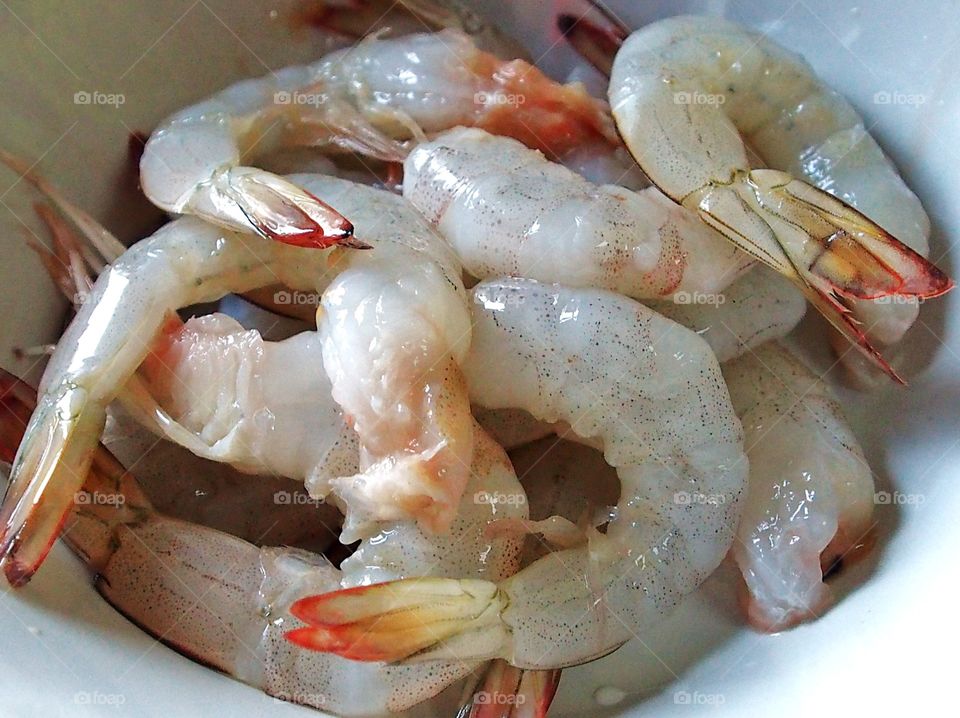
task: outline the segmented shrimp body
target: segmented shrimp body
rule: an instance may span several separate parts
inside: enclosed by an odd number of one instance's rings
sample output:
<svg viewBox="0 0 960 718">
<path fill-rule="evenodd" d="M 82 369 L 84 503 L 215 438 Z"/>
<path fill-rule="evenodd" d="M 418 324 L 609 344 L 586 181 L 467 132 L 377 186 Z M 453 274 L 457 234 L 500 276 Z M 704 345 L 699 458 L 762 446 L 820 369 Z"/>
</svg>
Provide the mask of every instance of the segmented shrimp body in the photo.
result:
<svg viewBox="0 0 960 718">
<path fill-rule="evenodd" d="M 610 652 L 633 635 L 644 622 L 666 611 L 704 580 L 728 550 L 739 516 L 739 500 L 747 477 L 741 430 L 712 352 L 695 334 L 628 299 L 606 291 L 573 289 L 517 279 L 483 282 L 473 289 L 474 344 L 494 349 L 501 360 L 465 365 L 474 401 L 487 407 L 521 407 L 543 421 L 569 423 L 573 434 L 600 447 L 621 478 L 621 497 L 604 533 L 594 532 L 585 544 L 547 555 L 504 582 L 412 580 L 301 600 L 293 610 L 311 625 L 292 637 L 303 646 L 356 658 L 502 657 L 518 667 L 558 667 L 579 663 Z M 381 613 L 390 611 L 388 631 Z"/>
<path fill-rule="evenodd" d="M 312 65 L 286 68 L 263 78 L 240 82 L 204 101 L 174 114 L 152 133 L 141 160 L 141 184 L 146 195 L 160 208 L 171 212 L 195 214 L 233 230 L 254 231 L 292 243 L 309 244 L 317 238 L 317 222 L 330 224 L 324 236 L 335 234 L 336 222 L 323 216 L 316 196 L 273 174 L 241 164 L 283 146 L 337 147 L 390 162 L 402 162 L 408 151 L 404 141 L 458 125 L 472 125 L 515 136 L 533 146 L 559 156 L 586 141 L 618 142 L 606 105 L 588 96 L 580 86 L 559 86 L 523 60 L 504 61 L 477 48 L 468 35 L 453 29 L 392 39 L 367 38 L 354 47 L 332 53 Z M 345 222 L 341 235 L 353 231 Z M 351 243 L 339 235 L 337 241 Z"/>
<path fill-rule="evenodd" d="M 510 138 L 495 136 L 478 129 L 457 128 L 415 148 L 405 163 L 403 195 L 448 239 L 469 274 L 479 278 L 519 276 L 576 286 L 608 289 L 634 297 L 662 297 L 678 291 L 718 292 L 751 264 L 749 258 L 655 189 L 633 192 L 620 186 L 598 186 Z"/>
<path fill-rule="evenodd" d="M 475 576 L 500 581 L 518 569 L 521 543 L 515 536 L 489 537 L 484 527 L 496 519 L 525 519 L 527 511 L 522 489 L 503 450 L 476 426 L 469 495 L 462 501 L 450 532 L 443 536 L 425 534 L 412 522 L 383 523 L 338 570 L 323 556 L 297 549 L 257 546 L 218 531 L 157 514 L 133 477 L 103 447 L 97 447 L 81 491 L 120 498 L 108 504 L 74 502 L 66 542 L 95 572 L 101 594 L 131 620 L 175 649 L 278 697 L 347 716 L 370 716 L 402 711 L 432 697 L 478 668 L 478 662 L 452 661 L 410 665 L 360 664 L 334 656 L 301 651 L 283 638 L 284 632 L 302 624 L 288 611 L 295 599 L 312 593 L 408 576 Z M 0 401 L 4 410 L 0 431 L 0 459 L 11 459 L 22 420 L 31 412 L 31 389 L 6 374 L 0 377 Z M 473 494 L 482 491 L 519 498 L 512 502 L 476 501 Z M 550 704 L 551 692 L 526 694 L 532 705 Z"/>
<path fill-rule="evenodd" d="M 867 542 L 874 502 L 874 479 L 858 442 L 826 384 L 781 346 L 771 342 L 725 365 L 723 371 L 735 409 L 742 422 L 750 467 L 749 488 L 737 537 L 732 550 L 747 585 L 746 612 L 751 623 L 763 630 L 779 630 L 820 614 L 830 601 L 830 589 L 822 582 L 825 571 L 857 546 Z"/>
<path fill-rule="evenodd" d="M 703 220 L 743 249 L 797 282 L 808 298 L 842 334 L 892 375 L 893 371 L 871 345 L 871 339 L 885 340 L 897 333 L 878 325 L 876 337 L 867 336 L 838 297 L 861 301 L 885 297 L 935 297 L 953 287 L 952 281 L 906 244 L 915 243 L 922 253 L 925 221 L 919 205 L 875 143 L 868 136 L 851 105 L 817 78 L 805 61 L 774 44 L 768 37 L 720 18 L 691 16 L 664 19 L 633 33 L 623 42 L 611 69 L 610 104 L 623 139 L 648 177 L 671 198 L 698 213 Z M 855 198 L 861 185 L 865 198 L 880 198 L 897 208 L 870 219 L 836 197 Z M 753 169 L 747 146 L 773 169 Z M 904 222 L 879 226 L 902 208 Z M 857 148 L 850 162 L 840 161 L 842 151 Z M 835 192 L 834 180 L 849 182 L 846 190 Z M 903 242 L 888 233 L 906 229 Z M 869 200 L 862 206 L 869 213 L 877 206 Z"/>
<path fill-rule="evenodd" d="M 367 217 L 366 233 L 378 251 L 338 255 L 257 241 L 189 217 L 173 222 L 126 252 L 101 275 L 52 356 L 41 386 L 41 397 L 17 457 L 3 510 L 5 569 L 13 582 L 25 582 L 49 549 L 67 507 L 84 474 L 104 422 L 106 405 L 115 398 L 144 360 L 170 313 L 182 306 L 217 299 L 225 294 L 281 282 L 292 288 L 325 292 L 321 325 L 323 361 L 337 401 L 351 418 L 365 452 L 364 474 L 343 478 L 338 491 L 359 513 L 364 505 L 372 520 L 414 515 L 437 527 L 450 522 L 467 478 L 471 439 L 469 401 L 458 366 L 469 344 L 470 322 L 457 262 L 448 248 L 399 197 L 341 180 L 300 177 L 294 179 L 349 205 L 355 217 Z"/>
</svg>

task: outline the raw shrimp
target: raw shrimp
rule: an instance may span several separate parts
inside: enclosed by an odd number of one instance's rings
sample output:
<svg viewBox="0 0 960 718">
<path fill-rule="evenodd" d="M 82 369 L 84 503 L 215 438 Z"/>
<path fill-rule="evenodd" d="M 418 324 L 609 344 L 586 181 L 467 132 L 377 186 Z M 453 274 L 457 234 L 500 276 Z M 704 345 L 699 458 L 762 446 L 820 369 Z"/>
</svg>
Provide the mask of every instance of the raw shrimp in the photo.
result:
<svg viewBox="0 0 960 718">
<path fill-rule="evenodd" d="M 874 481 L 862 451 L 826 384 L 781 346 L 771 342 L 722 367 L 733 404 L 743 424 L 750 469 L 747 496 L 733 552 L 747 586 L 746 614 L 753 625 L 768 631 L 780 630 L 819 614 L 830 601 L 830 590 L 823 582 L 824 573 L 837 561 L 868 539 L 874 502 Z"/>
<path fill-rule="evenodd" d="M 220 313 L 194 318 L 161 336 L 139 370 L 145 387 L 171 421 L 161 422 L 162 434 L 205 458 L 228 462 L 247 472 L 273 474 L 304 480 L 320 467 L 331 476 L 349 476 L 359 471 L 357 435 L 345 424 L 341 411 L 332 398 L 330 381 L 323 369 L 321 340 L 318 332 L 306 331 L 279 342 L 264 341 L 259 331 L 242 327 L 236 320 Z M 184 440 L 172 426 L 173 421 L 199 441 Z"/>
<path fill-rule="evenodd" d="M 171 313 L 136 373 L 117 396 L 128 412 L 144 426 L 204 459 L 229 463 L 245 472 L 290 477 L 303 481 L 309 478 L 348 476 L 357 473 L 359 447 L 355 432 L 345 424 L 341 411 L 332 399 L 330 382 L 323 369 L 321 340 L 315 331 L 303 331 L 281 341 L 265 341 L 259 331 L 245 328 L 233 317 L 215 312 L 183 322 Z M 104 229 L 98 241 L 90 230 L 78 234 L 44 204 L 36 209 L 50 230 L 52 251 L 32 243 L 56 285 L 79 311 L 99 273 L 122 256 L 125 248 Z M 61 199 L 61 206 L 72 215 L 93 223 L 71 204 Z M 286 369 L 293 365 L 303 369 L 292 374 Z"/>
<path fill-rule="evenodd" d="M 476 426 L 471 484 L 449 535 L 425 536 L 411 521 L 382 525 L 338 571 L 325 557 L 296 549 L 257 547 L 227 534 L 160 515 L 153 509 L 133 478 L 103 447 L 97 448 L 81 491 L 110 501 L 74 501 L 72 520 L 63 538 L 97 575 L 97 590 L 120 612 L 176 650 L 276 696 L 348 716 L 377 715 L 405 709 L 431 697 L 478 668 L 477 662 L 449 661 L 415 665 L 360 664 L 337 657 L 301 651 L 282 638 L 283 632 L 299 622 L 287 612 L 291 603 L 302 595 L 402 576 L 457 576 L 468 574 L 499 581 L 517 570 L 520 545 L 515 537 L 487 537 L 484 526 L 493 519 L 526 517 L 526 501 L 475 501 L 474 492 L 523 497 L 523 491 L 504 452 Z M 31 389 L 4 373 L 0 378 L 0 459 L 9 460 L 31 406 Z M 553 692 L 524 696 L 545 711 Z M 539 687 L 533 680 L 523 685 L 528 690 Z"/>
<path fill-rule="evenodd" d="M 330 502 L 308 500 L 301 482 L 285 477 L 261 474 L 253 477 L 226 464 L 201 458 L 171 441 L 161 440 L 115 402 L 110 406 L 102 439 L 103 446 L 130 470 L 135 472 L 140 486 L 155 509 L 166 516 L 201 525 L 231 534 L 256 545 L 285 545 L 317 552 L 339 551 L 338 537 L 343 520 L 341 512 Z"/>
<path fill-rule="evenodd" d="M 666 18 L 633 33 L 623 44 L 612 66 L 610 93 L 612 110 L 623 139 L 648 177 L 670 197 L 689 208 L 742 249 L 796 281 L 812 304 L 854 345 L 896 379 L 896 374 L 878 353 L 843 300 L 937 296 L 951 289 L 953 282 L 922 256 L 845 202 L 827 193 L 836 177 L 849 187 L 837 195 L 850 200 L 863 191 L 865 212 L 887 203 L 890 210 L 875 218 L 893 231 L 907 230 L 904 240 L 925 248 L 916 238 L 926 232 L 919 204 L 865 130 L 853 107 L 816 77 L 808 64 L 761 34 L 716 17 Z M 779 169 L 751 169 L 747 145 L 769 164 Z M 880 342 L 897 334 L 881 323 L 873 331 Z M 787 174 L 798 170 L 821 189 Z M 847 163 L 837 161 L 856 145 L 856 156 Z M 889 216 L 904 212 L 903 222 L 888 223 Z"/>
<path fill-rule="evenodd" d="M 312 65 L 286 68 L 264 78 L 240 82 L 198 104 L 178 112 L 156 129 L 146 144 L 141 161 L 142 190 L 154 204 L 170 212 L 195 214 L 236 231 L 255 231 L 292 243 L 311 243 L 325 218 L 315 197 L 285 180 L 262 170 L 239 165 L 250 153 L 262 154 L 283 146 L 326 146 L 350 150 L 390 162 L 402 162 L 408 151 L 403 141 L 461 124 L 481 126 L 515 137 L 558 156 L 586 141 L 618 142 L 606 105 L 588 96 L 580 86 L 559 86 L 523 60 L 506 62 L 478 49 L 468 35 L 452 30 L 393 39 L 367 38 L 354 47 L 332 53 Z M 328 223 L 323 233 L 349 235 L 349 224 Z"/>
<path fill-rule="evenodd" d="M 238 464 L 250 471 L 275 471 L 304 479 L 310 492 L 324 497 L 329 479 L 357 472 L 359 448 L 355 433 L 347 427 L 331 396 L 330 384 L 322 370 L 316 333 L 306 331 L 280 342 L 264 342 L 258 332 L 244 329 L 229 316 L 213 314 L 188 321 L 185 325 L 175 321 L 162 333 L 141 369 L 143 384 L 136 392 L 129 385 L 121 395 L 147 426 L 193 450 L 197 455 Z M 344 565 L 344 586 L 394 578 L 408 556 L 432 551 L 437 562 L 444 560 L 435 552 L 445 549 L 409 525 L 396 523 L 378 525 Z M 82 299 L 83 287 L 93 284 L 83 267 L 94 247 L 86 247 L 54 219 L 54 215 L 43 214 L 53 231 L 54 257 L 46 257 L 47 267 L 70 267 L 71 273 L 56 268 L 51 274 L 69 298 Z M 560 672 L 527 672 L 496 664 L 483 675 L 482 691 L 488 695 L 513 696 L 519 694 L 543 711 L 553 696 Z M 526 412 L 503 410 L 497 413 L 497 425 L 514 436 L 547 433 Z M 502 503 L 527 504 L 521 494 L 503 492 L 507 485 L 491 481 L 488 490 L 473 492 L 473 503 Z M 131 445 L 127 436 L 121 446 L 133 451 L 138 472 L 151 465 L 156 442 Z M 348 544 L 359 538 L 352 508 L 334 496 L 335 501 L 346 513 L 340 541 Z M 499 510 L 497 521 L 526 523 L 524 509 Z M 291 382 L 285 366 L 304 366 L 307 370 Z M 484 548 L 481 570 L 498 559 Z M 464 540 L 455 524 L 454 539 Z M 472 707 L 482 712 L 483 699 Z M 262 485 L 263 477 L 247 484 Z M 268 512 L 262 508 L 255 513 L 261 517 Z M 356 577 L 348 569 L 359 566 Z M 262 531 L 254 541 L 261 544 Z"/>
<path fill-rule="evenodd" d="M 219 230 L 197 219 L 186 218 L 165 226 L 149 239 L 135 245 L 101 277 L 59 343 L 45 371 L 37 407 L 13 465 L 11 478 L 2 509 L 4 571 L 14 585 L 28 580 L 51 546 L 71 499 L 82 482 L 104 424 L 106 406 L 139 365 L 170 311 L 184 305 L 216 299 L 226 292 L 273 282 L 282 277 L 288 284 L 314 286 L 326 268 L 326 253 L 305 251 L 281 244 L 255 241 Z"/>
<path fill-rule="evenodd" d="M 767 342 L 784 337 L 795 328 L 805 314 L 806 302 L 799 290 L 786 278 L 765 266 L 757 265 L 719 294 L 687 293 L 674 295 L 673 301 L 645 302 L 655 311 L 694 331 L 707 341 L 719 361 L 723 363 Z"/>
<path fill-rule="evenodd" d="M 465 367 L 474 401 L 489 408 L 520 407 L 548 422 L 569 422 L 575 435 L 600 447 L 621 478 L 621 497 L 605 533 L 593 532 L 587 544 L 545 556 L 504 582 L 419 579 L 298 600 L 290 610 L 311 625 L 287 635 L 301 646 L 366 660 L 502 657 L 517 667 L 555 668 L 583 662 L 612 651 L 695 588 L 716 568 L 732 542 L 747 471 L 741 432 L 717 364 L 707 345 L 695 334 L 625 297 L 599 290 L 570 289 L 523 279 L 483 282 L 474 288 L 474 340 L 482 357 L 488 349 L 500 358 L 496 363 L 468 361 Z"/>
<path fill-rule="evenodd" d="M 455 257 L 400 197 L 335 179 L 301 176 L 293 178 L 319 194 L 328 193 L 363 217 L 366 236 L 378 246 L 376 252 L 330 254 L 256 241 L 188 217 L 175 221 L 126 252 L 99 279 L 55 351 L 44 375 L 40 400 L 15 463 L 2 514 L 4 569 L 13 584 L 28 580 L 50 547 L 71 496 L 77 490 L 103 426 L 105 407 L 139 367 L 170 312 L 182 306 L 216 299 L 226 293 L 279 282 L 297 289 L 321 290 L 333 280 L 324 296 L 322 334 L 324 364 L 333 385 L 334 397 L 352 418 L 371 470 L 354 478 L 343 478 L 339 493 L 347 501 L 370 512 L 370 519 L 396 518 L 409 511 L 433 526 L 450 521 L 467 477 L 470 452 L 469 403 L 457 363 L 463 359 L 470 336 L 469 315 Z"/>
<path fill-rule="evenodd" d="M 543 155 L 509 138 L 491 135 L 480 129 L 457 128 L 415 148 L 405 162 L 403 193 L 450 242 L 468 273 L 478 278 L 520 276 L 575 286 L 604 288 L 638 298 L 662 297 L 678 291 L 718 292 L 750 266 L 750 259 L 657 190 L 632 191 L 612 185 L 596 186 L 572 171 L 546 160 Z"/>
</svg>

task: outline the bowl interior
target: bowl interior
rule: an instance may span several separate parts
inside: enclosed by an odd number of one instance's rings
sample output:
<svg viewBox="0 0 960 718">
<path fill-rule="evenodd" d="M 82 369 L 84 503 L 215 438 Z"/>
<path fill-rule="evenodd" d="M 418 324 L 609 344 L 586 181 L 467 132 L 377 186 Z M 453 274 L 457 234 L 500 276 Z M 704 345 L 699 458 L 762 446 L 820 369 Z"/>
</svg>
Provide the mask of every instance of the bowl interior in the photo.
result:
<svg viewBox="0 0 960 718">
<path fill-rule="evenodd" d="M 743 626 L 737 612 L 730 569 L 723 568 L 673 615 L 608 658 L 564 672 L 555 715 L 683 715 L 709 707 L 715 714 L 752 715 L 767 707 L 793 715 L 823 707 L 869 709 L 941 704 L 948 665 L 927 657 L 942 637 L 952 581 L 950 550 L 957 545 L 958 526 L 956 407 L 960 401 L 960 346 L 953 295 L 924 307 L 905 344 L 920 371 L 906 390 L 889 385 L 868 394 L 837 388 L 877 477 L 877 488 L 894 498 L 876 509 L 878 545 L 870 558 L 847 569 L 833 582 L 842 600 L 818 621 L 777 636 L 758 635 Z M 165 115 L 234 81 L 316 58 L 332 45 L 319 32 L 297 21 L 303 3 L 160 0 L 150 4 L 11 2 L 0 8 L 0 60 L 6 69 L 0 93 L 6 111 L 0 121 L 0 146 L 31 160 L 75 200 L 128 242 L 145 234 L 160 217 L 138 194 L 130 146 Z M 960 55 L 960 7 L 950 3 L 869 2 L 855 6 L 825 1 L 699 2 L 607 2 L 632 27 L 675 13 L 722 14 L 763 31 L 809 60 L 820 75 L 850 99 L 923 201 L 933 221 L 932 258 L 951 273 L 960 232 L 960 150 L 960 85 L 951 81 Z M 205 715 L 229 705 L 231 714 L 314 715 L 200 667 L 146 636 L 100 600 L 73 556 L 59 545 L 35 581 L 22 591 L 0 593 L 0 628 L 9 648 L 0 654 L 0 695 L 12 714 L 129 715 Z M 12 349 L 39 345 L 57 337 L 65 309 L 22 236 L 45 237 L 30 208 L 35 197 L 13 173 L 0 169 L 0 211 L 6 256 L 0 264 L 0 365 L 36 381 L 42 363 L 34 356 L 18 358 Z M 486 2 L 473 3 L 526 43 L 539 63 L 558 79 L 566 75 L 576 59 L 551 26 L 554 11 L 583 12 L 583 2 Z M 821 325 L 813 320 L 793 338 L 825 372 L 833 360 L 820 345 Z M 613 694 L 605 686 L 623 692 L 617 705 L 601 706 L 596 700 Z M 909 95 L 914 101 L 883 101 Z"/>
</svg>

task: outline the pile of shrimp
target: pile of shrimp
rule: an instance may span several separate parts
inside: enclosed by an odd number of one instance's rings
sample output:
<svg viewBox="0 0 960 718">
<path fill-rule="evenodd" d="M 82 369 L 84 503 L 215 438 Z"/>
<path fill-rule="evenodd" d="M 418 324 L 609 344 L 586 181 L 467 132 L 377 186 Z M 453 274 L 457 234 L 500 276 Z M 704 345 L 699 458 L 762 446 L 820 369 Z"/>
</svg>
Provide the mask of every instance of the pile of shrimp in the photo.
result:
<svg viewBox="0 0 960 718">
<path fill-rule="evenodd" d="M 36 391 L 5 371 L 0 379 L 0 458 L 9 464 L 9 485 L 0 513 L 2 568 L 12 586 L 28 582 L 59 535 L 89 565 L 106 600 L 174 649 L 274 695 L 345 716 L 381 715 L 429 703 L 472 716 L 545 716 L 563 669 L 609 654 L 665 616 L 726 561 L 738 569 L 743 620 L 761 631 L 780 631 L 823 614 L 834 598 L 825 577 L 869 545 L 875 482 L 864 455 L 825 379 L 782 342 L 812 305 L 828 319 L 840 362 L 861 379 L 903 379 L 895 348 L 917 316 L 919 302 L 950 290 L 953 282 L 928 261 L 928 216 L 851 107 L 798 57 L 760 34 L 716 17 L 673 17 L 632 32 L 604 13 L 557 19 L 569 42 L 608 79 L 608 101 L 543 75 L 516 45 L 459 3 L 361 1 L 320 7 L 314 19 L 353 43 L 314 62 L 238 83 L 162 122 L 148 138 L 140 164 L 142 191 L 171 221 L 129 249 L 19 158 L 2 157 L 47 200 L 38 207 L 52 245 L 35 249 L 74 312 Z"/>
</svg>

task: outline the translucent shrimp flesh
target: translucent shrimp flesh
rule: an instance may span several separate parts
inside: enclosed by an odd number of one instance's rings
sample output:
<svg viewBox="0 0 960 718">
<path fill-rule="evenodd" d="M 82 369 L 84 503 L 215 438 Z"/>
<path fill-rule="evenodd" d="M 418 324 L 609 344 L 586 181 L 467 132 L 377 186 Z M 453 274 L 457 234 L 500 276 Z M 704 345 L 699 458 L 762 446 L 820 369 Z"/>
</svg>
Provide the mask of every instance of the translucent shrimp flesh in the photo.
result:
<svg viewBox="0 0 960 718">
<path fill-rule="evenodd" d="M 765 631 L 780 630 L 819 615 L 830 602 L 830 589 L 823 581 L 825 572 L 859 546 L 868 542 L 874 503 L 874 480 L 860 446 L 828 386 L 785 349 L 775 343 L 769 343 L 723 366 L 733 404 L 743 425 L 750 468 L 744 511 L 732 552 L 746 582 L 746 614 L 751 624 Z"/>
<path fill-rule="evenodd" d="M 723 363 L 735 358 L 767 342 L 782 338 L 797 326 L 805 314 L 806 302 L 801 292 L 785 277 L 763 265 L 758 265 L 717 294 L 695 293 L 676 294 L 672 301 L 647 301 L 647 305 L 664 316 L 694 331 L 707 341 L 719 361 Z"/>
<path fill-rule="evenodd" d="M 697 335 L 622 296 L 599 290 L 570 289 L 523 279 L 484 282 L 473 288 L 475 344 L 495 350 L 500 361 L 465 364 L 473 399 L 488 408 L 519 407 L 548 422 L 566 421 L 576 436 L 600 447 L 621 478 L 621 497 L 604 533 L 594 531 L 586 544 L 548 554 L 504 582 L 412 580 L 303 599 L 292 610 L 310 625 L 290 637 L 302 646 L 364 660 L 501 657 L 522 668 L 554 668 L 580 663 L 612 651 L 697 587 L 720 562 L 732 542 L 747 471 L 740 427 L 712 352 Z"/>
<path fill-rule="evenodd" d="M 530 145 L 559 156 L 585 142 L 618 143 L 606 104 L 589 97 L 579 85 L 560 86 L 524 60 L 504 61 L 479 49 L 467 34 L 451 29 L 393 39 L 366 38 L 354 47 L 333 52 L 310 66 L 287 67 L 263 78 L 240 82 L 166 120 L 150 135 L 141 160 L 141 184 L 150 201 L 169 212 L 194 214 L 236 231 L 255 232 L 296 244 L 351 243 L 352 226 L 315 196 L 286 179 L 241 163 L 255 161 L 256 156 L 286 146 L 309 146 L 348 150 L 389 162 L 402 162 L 407 153 L 406 141 L 457 125 L 474 125 L 518 137 Z"/>
<path fill-rule="evenodd" d="M 480 279 L 514 275 L 575 286 L 608 289 L 636 298 L 660 298 L 679 291 L 718 292 L 752 264 L 749 258 L 655 189 L 636 192 L 614 185 L 595 186 L 573 171 L 548 161 L 543 155 L 514 140 L 471 128 L 457 128 L 415 148 L 405 162 L 403 195 L 447 238 L 468 273 Z"/>
<path fill-rule="evenodd" d="M 50 360 L 41 387 L 41 397 L 16 460 L 2 512 L 4 568 L 11 582 L 26 582 L 51 546 L 70 499 L 79 486 L 104 423 L 106 407 L 141 364 L 170 313 L 181 306 L 215 300 L 225 294 L 280 282 L 290 287 L 325 292 L 321 325 L 324 366 L 332 381 L 334 397 L 351 418 L 364 448 L 367 471 L 342 487 L 341 495 L 352 491 L 355 503 L 390 511 L 389 515 L 371 514 L 371 519 L 396 518 L 408 511 L 435 527 L 451 520 L 467 478 L 471 440 L 469 402 L 459 368 L 470 339 L 469 315 L 455 257 L 412 210 L 391 194 L 337 180 L 301 176 L 293 179 L 350 205 L 354 215 L 366 217 L 365 233 L 378 246 L 375 253 L 344 252 L 336 255 L 250 239 L 190 217 L 175 221 L 130 249 L 101 275 Z"/>
<path fill-rule="evenodd" d="M 464 499 L 449 535 L 424 535 L 413 522 L 384 523 L 338 570 L 323 556 L 298 549 L 255 546 L 231 535 L 157 514 L 135 480 L 104 447 L 97 447 L 80 493 L 112 497 L 112 501 L 74 501 L 65 541 L 96 574 L 98 591 L 123 614 L 178 651 L 285 700 L 302 703 L 345 716 L 381 715 L 404 710 L 432 697 L 479 668 L 479 662 L 454 661 L 391 665 L 353 662 L 335 656 L 303 651 L 283 639 L 284 632 L 301 624 L 288 610 L 299 596 L 407 576 L 459 576 L 465 573 L 500 581 L 518 568 L 520 543 L 515 536 L 490 537 L 484 529 L 491 520 L 527 517 L 526 501 L 475 501 L 473 494 L 482 490 L 495 495 L 524 496 L 504 451 L 477 428 L 470 496 Z M 4 417 L 0 424 L 0 460 L 11 460 L 23 425 L 32 408 L 32 390 L 5 372 L 0 378 L 0 400 Z M 545 712 L 553 693 L 549 691 L 524 696 Z M 527 691 L 541 686 L 534 680 L 523 683 Z"/>
<path fill-rule="evenodd" d="M 855 301 L 892 297 L 930 298 L 945 293 L 954 283 L 909 245 L 921 227 L 909 228 L 903 242 L 889 233 L 902 227 L 880 226 L 888 217 L 868 218 L 838 197 L 854 198 L 860 185 L 867 197 L 880 197 L 904 209 L 908 223 L 921 221 L 917 202 L 878 147 L 869 138 L 858 115 L 844 99 L 817 78 L 807 63 L 761 34 L 716 17 L 681 16 L 659 20 L 630 35 L 621 46 L 611 69 L 610 100 L 615 120 L 627 146 L 649 178 L 672 199 L 697 212 L 704 221 L 747 252 L 794 280 L 810 301 L 855 346 L 896 379 L 896 374 L 878 353 L 850 310 L 862 306 Z M 859 145 L 855 158 L 838 169 L 831 165 L 843 150 Z M 850 184 L 843 193 L 829 194 L 834 172 Z M 777 169 L 752 169 L 748 149 L 758 154 L 754 161 Z"/>
</svg>

